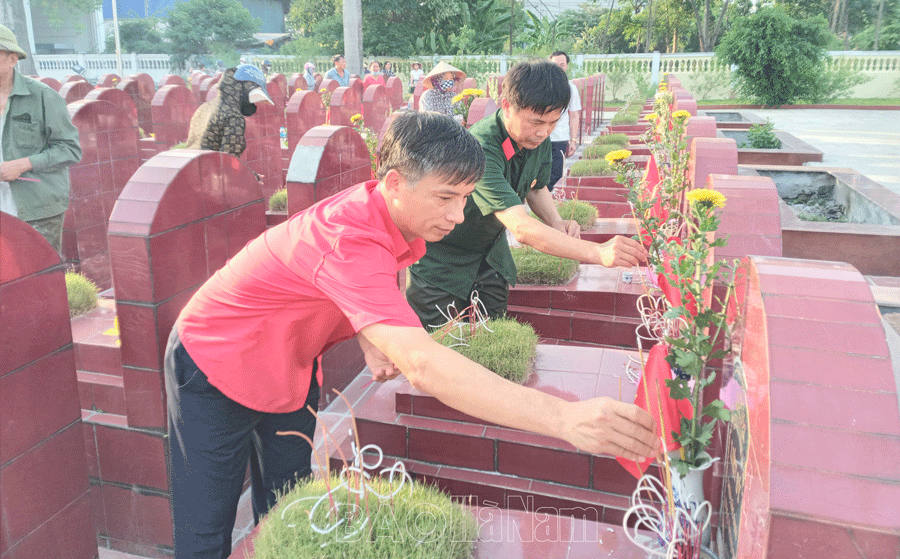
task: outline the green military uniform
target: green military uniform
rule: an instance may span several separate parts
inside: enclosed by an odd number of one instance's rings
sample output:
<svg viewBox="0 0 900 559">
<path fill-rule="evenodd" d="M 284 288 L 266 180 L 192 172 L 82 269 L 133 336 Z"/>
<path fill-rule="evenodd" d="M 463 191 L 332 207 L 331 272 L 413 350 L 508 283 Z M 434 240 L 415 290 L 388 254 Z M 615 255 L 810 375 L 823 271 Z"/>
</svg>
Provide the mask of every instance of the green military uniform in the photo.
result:
<svg viewBox="0 0 900 559">
<path fill-rule="evenodd" d="M 544 188 L 549 181 L 551 161 L 551 146 L 548 138 L 534 150 L 521 149 L 509 136 L 502 119 L 502 111 L 498 110 L 494 116 L 483 119 L 469 130 L 482 146 L 486 160 L 485 176 L 477 185 L 464 210 L 466 220 L 440 241 L 427 244 L 427 254 L 411 267 L 411 286 L 407 293 L 408 300 L 426 326 L 442 322 L 434 304 L 443 308 L 454 299 L 458 311 L 467 306 L 473 289 L 477 289 L 490 315 L 495 316 L 505 314 L 509 285 L 515 285 L 517 273 L 505 233 L 506 229 L 494 213 L 522 204 L 532 188 Z M 444 291 L 445 297 L 437 297 L 436 290 Z"/>
</svg>

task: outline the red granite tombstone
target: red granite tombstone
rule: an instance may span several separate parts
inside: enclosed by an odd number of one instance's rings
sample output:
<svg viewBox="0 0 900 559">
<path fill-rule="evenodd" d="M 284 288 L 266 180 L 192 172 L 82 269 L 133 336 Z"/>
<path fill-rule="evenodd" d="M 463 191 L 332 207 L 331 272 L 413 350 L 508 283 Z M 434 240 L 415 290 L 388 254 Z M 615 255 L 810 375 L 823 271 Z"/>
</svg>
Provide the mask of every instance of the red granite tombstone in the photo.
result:
<svg viewBox="0 0 900 559">
<path fill-rule="evenodd" d="M 84 100 L 100 100 L 112 103 L 123 109 L 131 119 L 135 127 L 138 127 L 137 109 L 135 104 L 130 95 L 119 89 L 112 87 L 99 87 L 92 90 L 85 96 Z"/>
<path fill-rule="evenodd" d="M 108 73 L 100 76 L 97 81 L 97 87 L 101 87 L 114 88 L 123 79 L 118 74 Z"/>
<path fill-rule="evenodd" d="M 323 79 L 321 83 L 317 85 L 316 91 L 320 93 L 322 89 L 332 93 L 339 87 L 341 87 L 337 80 L 327 79 Z"/>
<path fill-rule="evenodd" d="M 206 92 L 204 97 L 203 102 L 207 102 L 214 99 L 218 96 L 219 92 L 218 87 L 212 87 Z"/>
<path fill-rule="evenodd" d="M 0 213 L 0 377 L 0 546 L 0 558 L 50 558 L 93 559 L 97 556 L 97 543 L 91 504 L 91 490 L 84 454 L 85 450 L 75 366 L 75 358 L 64 277 L 65 267 L 51 245 L 29 225 L 6 213 Z"/>
<path fill-rule="evenodd" d="M 386 88 L 387 96 L 391 104 L 391 107 L 395 110 L 400 109 L 404 104 L 403 94 L 404 92 L 404 86 L 402 81 L 395 76 L 393 76 L 386 79 Z"/>
<path fill-rule="evenodd" d="M 58 92 L 61 87 L 61 83 L 57 80 L 53 78 L 49 77 L 40 77 L 35 79 L 40 82 L 43 83 Z"/>
<path fill-rule="evenodd" d="M 206 101 L 210 99 L 209 92 L 217 89 L 217 85 L 220 80 L 221 75 L 207 79 L 209 80 L 201 80 L 199 87 L 199 92 L 201 103 Z"/>
<path fill-rule="evenodd" d="M 276 117 L 280 128 L 285 126 L 285 112 L 287 99 L 285 96 L 284 91 L 281 85 L 278 81 L 269 81 L 267 84 L 267 93 L 273 102 L 276 112 Z"/>
<path fill-rule="evenodd" d="M 153 118 L 154 140 L 160 151 L 168 150 L 174 145 L 185 141 L 189 133 L 189 123 L 197 107 L 193 94 L 188 88 L 182 85 L 164 85 L 156 92 L 151 103 Z"/>
<path fill-rule="evenodd" d="M 291 215 L 306 208 L 319 201 L 358 183 L 371 179 L 371 166 L 368 149 L 365 142 L 355 129 L 348 127 L 326 126 L 313 127 L 301 138 L 293 152 L 287 178 L 288 200 L 288 214 Z"/>
<path fill-rule="evenodd" d="M 66 213 L 63 235 L 63 252 L 67 260 L 78 264 L 82 272 L 104 290 L 112 286 L 107 239 L 107 222 L 122 189 L 140 165 L 137 130 L 131 114 L 117 105 L 101 100 L 83 100 L 69 105 L 69 114 L 78 131 L 83 154 L 79 162 L 69 167 L 70 185 L 70 205 Z"/>
<path fill-rule="evenodd" d="M 199 105 L 200 104 L 205 101 L 205 93 L 209 87 L 203 87 L 205 82 L 211 80 L 211 77 L 205 74 L 195 74 L 191 81 L 191 89 Z"/>
<path fill-rule="evenodd" d="M 675 100 L 673 109 L 677 111 L 678 110 L 685 110 L 689 112 L 693 116 L 697 116 L 697 103 L 695 99 L 686 97 L 680 97 Z"/>
<path fill-rule="evenodd" d="M 169 85 L 177 85 L 187 87 L 187 83 L 185 81 L 180 75 L 174 74 L 168 74 L 163 76 L 160 80 L 159 85 L 160 88 Z"/>
<path fill-rule="evenodd" d="M 333 93 L 330 102 L 329 110 L 330 112 L 330 124 L 342 126 L 351 126 L 350 118 L 356 114 L 360 114 L 362 109 L 361 99 L 356 88 L 350 87 L 338 87 Z"/>
<path fill-rule="evenodd" d="M 462 89 L 478 89 L 477 80 L 473 77 L 468 77 L 463 80 L 461 85 Z"/>
<path fill-rule="evenodd" d="M 241 157 L 253 171 L 262 176 L 262 191 L 266 199 L 284 186 L 283 178 L 280 130 L 283 120 L 283 110 L 276 109 L 273 105 L 267 103 L 258 105 L 255 114 L 245 118 L 246 127 L 245 131 L 246 147 Z"/>
<path fill-rule="evenodd" d="M 291 154 L 300 139 L 307 131 L 316 126 L 324 124 L 325 118 L 325 109 L 320 95 L 312 91 L 301 90 L 292 95 L 287 105 L 286 112 L 286 124 L 288 140 L 288 149 Z"/>
<path fill-rule="evenodd" d="M 277 83 L 281 91 L 281 95 L 285 100 L 289 98 L 291 93 L 288 89 L 288 83 L 286 78 L 283 74 L 279 73 L 275 73 L 267 79 L 268 83 Z"/>
<path fill-rule="evenodd" d="M 67 104 L 70 103 L 81 100 L 94 88 L 89 82 L 81 80 L 70 80 L 61 86 L 59 93 L 65 100 Z"/>
<path fill-rule="evenodd" d="M 287 81 L 289 93 L 288 97 L 292 96 L 294 92 L 300 91 L 304 91 L 308 90 L 308 85 L 302 73 L 294 72 Z"/>
<path fill-rule="evenodd" d="M 391 101 L 388 99 L 386 87 L 376 84 L 368 87 L 363 95 L 362 108 L 366 127 L 370 128 L 377 134 L 382 128 L 387 117 L 392 111 Z"/>
<path fill-rule="evenodd" d="M 61 80 L 61 84 L 63 85 L 70 82 L 79 81 L 88 81 L 83 75 L 77 74 L 71 74 L 66 76 Z"/>
<path fill-rule="evenodd" d="M 141 82 L 143 89 L 151 92 L 150 97 L 152 100 L 152 94 L 155 93 L 156 88 L 156 84 L 153 78 L 149 74 L 145 73 L 137 73 L 126 77 L 134 79 Z"/>
<path fill-rule="evenodd" d="M 153 133 L 152 124 L 152 117 L 151 102 L 156 89 L 148 85 L 147 80 L 134 77 L 129 77 L 120 82 L 117 86 L 117 88 L 124 91 L 130 95 L 135 104 L 137 111 L 139 126 L 148 134 Z"/>
<path fill-rule="evenodd" d="M 351 78 L 349 85 L 350 89 L 354 90 L 360 100 L 362 99 L 366 86 L 364 85 L 362 80 L 357 79 L 355 80 Z"/>
<path fill-rule="evenodd" d="M 493 99 L 489 97 L 480 97 L 473 100 L 469 110 L 467 125 L 470 127 L 477 122 L 494 114 L 499 108 Z"/>
<path fill-rule="evenodd" d="M 423 81 L 421 78 L 414 88 L 413 97 L 413 109 L 419 111 L 419 101 L 421 96 L 425 90 L 423 86 Z"/>
<path fill-rule="evenodd" d="M 92 417 L 94 454 L 104 495 L 94 512 L 106 521 L 97 531 L 110 546 L 143 556 L 170 557 L 172 541 L 169 487 L 166 470 L 166 419 L 162 361 L 166 342 L 178 313 L 197 288 L 243 246 L 264 230 L 264 202 L 258 184 L 247 166 L 229 154 L 208 151 L 177 150 L 161 153 L 140 168 L 126 185 L 110 219 L 109 237 L 121 346 L 121 384 L 124 395 L 124 415 L 100 414 Z"/>
</svg>

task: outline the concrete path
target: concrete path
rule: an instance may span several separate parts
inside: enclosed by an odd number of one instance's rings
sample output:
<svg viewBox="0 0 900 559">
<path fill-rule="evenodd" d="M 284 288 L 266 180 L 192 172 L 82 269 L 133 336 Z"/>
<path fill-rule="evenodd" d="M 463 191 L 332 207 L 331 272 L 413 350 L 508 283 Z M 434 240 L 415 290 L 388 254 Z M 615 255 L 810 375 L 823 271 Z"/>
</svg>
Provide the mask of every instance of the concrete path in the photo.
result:
<svg viewBox="0 0 900 559">
<path fill-rule="evenodd" d="M 807 163 L 808 166 L 843 167 L 854 169 L 872 180 L 900 195 L 900 111 L 882 110 L 804 109 L 785 109 L 769 110 L 747 109 L 761 118 L 771 120 L 777 129 L 790 133 L 823 152 L 823 161 L 819 163 Z"/>
</svg>

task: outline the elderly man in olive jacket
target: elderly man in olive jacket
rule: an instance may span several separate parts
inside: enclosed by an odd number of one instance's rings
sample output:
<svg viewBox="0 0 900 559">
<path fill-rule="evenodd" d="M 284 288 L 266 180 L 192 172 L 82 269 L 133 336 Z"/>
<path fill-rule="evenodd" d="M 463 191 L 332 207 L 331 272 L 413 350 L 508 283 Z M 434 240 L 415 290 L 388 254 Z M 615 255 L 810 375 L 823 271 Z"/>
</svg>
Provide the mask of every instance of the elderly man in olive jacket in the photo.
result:
<svg viewBox="0 0 900 559">
<path fill-rule="evenodd" d="M 14 215 L 30 224 L 44 236 L 57 251 L 61 252 L 63 219 L 68 206 L 70 192 L 68 166 L 79 161 L 82 155 L 77 130 L 71 121 L 63 98 L 51 88 L 18 72 L 15 65 L 27 55 L 19 46 L 14 35 L 8 28 L 0 26 L 0 139 L 0 210 Z"/>
</svg>

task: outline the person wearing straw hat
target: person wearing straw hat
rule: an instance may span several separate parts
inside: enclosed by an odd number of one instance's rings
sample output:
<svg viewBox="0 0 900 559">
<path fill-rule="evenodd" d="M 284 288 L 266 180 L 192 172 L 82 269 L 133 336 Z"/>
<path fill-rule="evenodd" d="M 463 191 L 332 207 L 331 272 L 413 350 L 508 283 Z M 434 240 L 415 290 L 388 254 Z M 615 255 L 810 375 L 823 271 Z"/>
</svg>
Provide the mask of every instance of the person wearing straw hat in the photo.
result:
<svg viewBox="0 0 900 559">
<path fill-rule="evenodd" d="M 82 154 L 76 127 L 72 124 L 64 99 L 53 89 L 31 78 L 22 75 L 15 69 L 18 61 L 27 57 L 10 29 L 0 24 L 0 133 L 2 148 L 0 152 L 0 210 L 15 216 L 28 223 L 44 236 L 57 251 L 61 252 L 63 221 L 69 202 L 70 191 L 68 166 L 80 161 Z"/>
<path fill-rule="evenodd" d="M 485 153 L 486 165 L 484 176 L 477 184 L 465 207 L 465 220 L 441 240 L 427 243 L 426 255 L 411 267 L 407 299 L 427 329 L 445 323 L 444 313 L 454 306 L 457 312 L 468 307 L 475 291 L 490 317 L 506 315 L 510 286 L 516 283 L 517 272 L 507 240 L 507 230 L 521 244 L 551 255 L 609 267 L 632 267 L 647 259 L 646 251 L 640 243 L 628 237 L 617 236 L 602 244 L 581 240 L 578 222 L 560 215 L 547 186 L 550 178 L 551 150 L 550 134 L 570 100 L 570 87 L 565 73 L 557 64 L 544 60 L 518 63 L 504 76 L 500 110 L 475 124 L 469 131 L 480 143 Z M 529 208 L 539 219 L 530 215 Z"/>
<path fill-rule="evenodd" d="M 422 77 L 424 73 L 422 69 L 421 63 L 417 62 L 413 62 L 411 66 L 410 76 L 409 83 L 409 93 L 411 94 L 415 92 L 415 88 L 419 81 Z"/>
<path fill-rule="evenodd" d="M 454 94 L 452 90 L 455 84 L 465 79 L 466 74 L 460 70 L 445 62 L 441 61 L 426 75 L 423 81 L 423 87 L 424 91 L 419 102 L 420 110 L 436 112 L 450 116 L 455 116 L 452 100 Z"/>
</svg>

